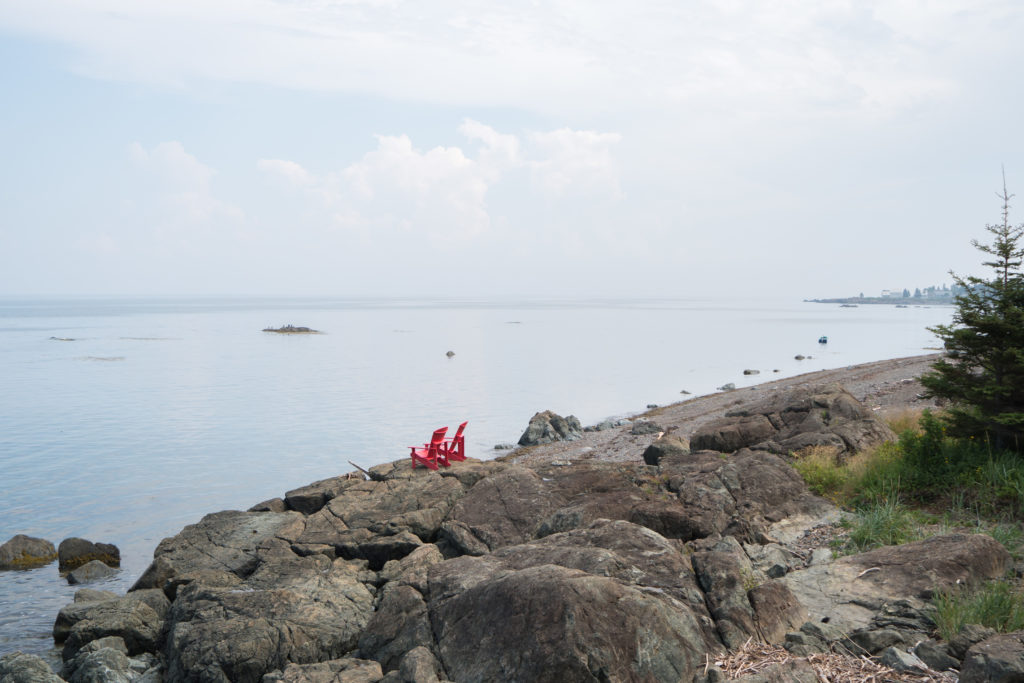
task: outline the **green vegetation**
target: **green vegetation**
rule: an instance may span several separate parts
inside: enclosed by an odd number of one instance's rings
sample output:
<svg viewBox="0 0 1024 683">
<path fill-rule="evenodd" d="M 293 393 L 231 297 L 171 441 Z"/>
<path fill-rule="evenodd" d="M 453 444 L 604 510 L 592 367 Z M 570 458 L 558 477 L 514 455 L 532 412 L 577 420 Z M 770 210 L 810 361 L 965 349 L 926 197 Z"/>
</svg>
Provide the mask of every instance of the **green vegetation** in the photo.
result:
<svg viewBox="0 0 1024 683">
<path fill-rule="evenodd" d="M 932 395 L 948 399 L 952 404 L 941 418 L 950 435 L 965 438 L 970 437 L 990 443 L 997 450 L 1024 453 L 1024 276 L 1021 272 L 1024 250 L 1020 243 L 1024 235 L 1024 224 L 1014 226 L 1009 222 L 1010 196 L 1006 190 L 1004 180 L 1002 222 L 996 225 L 986 225 L 986 230 L 994 236 L 991 244 L 982 244 L 975 240 L 971 244 L 991 258 L 982 264 L 994 270 L 991 279 L 953 276 L 964 291 L 954 299 L 956 310 L 951 324 L 930 328 L 944 343 L 947 357 L 935 363 L 932 372 L 922 377 L 921 382 Z"/>
<path fill-rule="evenodd" d="M 933 618 L 940 635 L 945 640 L 951 639 L 965 624 L 980 624 L 1004 633 L 1024 629 L 1024 596 L 1019 589 L 1005 581 L 992 581 L 975 591 L 960 589 L 939 594 L 932 600 L 935 611 Z"/>
</svg>

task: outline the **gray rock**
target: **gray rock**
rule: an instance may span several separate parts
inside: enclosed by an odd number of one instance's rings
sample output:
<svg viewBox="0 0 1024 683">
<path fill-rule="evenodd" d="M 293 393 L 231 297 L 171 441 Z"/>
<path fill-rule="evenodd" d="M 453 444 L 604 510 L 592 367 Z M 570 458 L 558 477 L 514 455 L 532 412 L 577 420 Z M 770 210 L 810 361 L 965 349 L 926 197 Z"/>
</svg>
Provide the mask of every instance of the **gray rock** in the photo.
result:
<svg viewBox="0 0 1024 683">
<path fill-rule="evenodd" d="M 898 631 L 891 629 L 869 629 L 852 633 L 849 637 L 852 642 L 862 651 L 872 655 L 876 654 L 894 646 L 905 644 L 904 638 Z"/>
<path fill-rule="evenodd" d="M 306 486 L 287 492 L 284 499 L 287 508 L 308 515 L 312 514 L 320 510 L 331 500 L 348 488 L 364 480 L 360 478 L 342 476 L 315 482 Z"/>
<path fill-rule="evenodd" d="M 813 566 L 830 563 L 833 559 L 833 551 L 827 548 L 815 548 L 812 552 L 808 562 L 808 566 Z"/>
<path fill-rule="evenodd" d="M 393 588 L 389 586 L 385 588 L 381 602 L 359 639 L 359 652 L 362 657 L 374 659 L 380 663 L 384 673 L 398 669 L 404 654 L 419 646 L 432 646 L 434 641 L 426 602 L 422 594 L 411 586 L 401 585 Z"/>
<path fill-rule="evenodd" d="M 732 391 L 736 389 L 735 383 L 727 383 L 717 388 L 720 391 Z"/>
<path fill-rule="evenodd" d="M 247 509 L 250 512 L 284 512 L 288 509 L 284 500 L 278 497 L 264 501 L 253 506 Z"/>
<path fill-rule="evenodd" d="M 1024 680 L 1024 630 L 1010 633 L 993 636 L 971 646 L 966 654 L 960 674 L 960 683 L 1015 683 Z"/>
<path fill-rule="evenodd" d="M 958 660 L 962 662 L 966 656 L 969 649 L 975 644 L 997 635 L 997 633 L 994 629 L 976 624 L 966 624 L 961 629 L 950 641 L 948 645 L 949 654 Z"/>
<path fill-rule="evenodd" d="M 687 570 L 685 559 L 666 539 L 642 527 L 621 522 L 596 522 L 592 527 L 553 535 L 526 545 L 503 548 L 482 557 L 459 557 L 431 567 L 428 610 L 440 660 L 452 680 L 689 680 L 704 663 L 704 654 L 719 651 L 692 574 Z M 489 652 L 502 653 L 495 657 L 480 657 Z"/>
<path fill-rule="evenodd" d="M 799 388 L 783 393 L 771 395 L 756 404 L 701 426 L 691 438 L 692 448 L 731 452 L 747 447 L 783 454 L 814 446 L 832 448 L 837 453 L 853 453 L 895 439 L 895 434 L 838 384 Z"/>
<path fill-rule="evenodd" d="M 962 663 L 949 654 L 946 645 L 932 640 L 924 640 L 917 644 L 914 649 L 914 654 L 933 670 L 942 672 L 951 669 L 958 669 Z"/>
<path fill-rule="evenodd" d="M 807 633 L 801 631 L 785 633 L 783 648 L 795 656 L 800 657 L 806 657 L 811 655 L 830 651 L 830 646 L 822 639 Z"/>
<path fill-rule="evenodd" d="M 927 665 L 914 655 L 900 649 L 893 647 L 889 647 L 881 652 L 879 659 L 882 664 L 898 672 L 910 672 L 925 673 L 928 669 Z"/>
<path fill-rule="evenodd" d="M 138 678 L 138 674 L 132 670 L 131 662 L 124 651 L 124 645 L 122 641 L 121 647 L 97 647 L 81 650 L 73 659 L 66 663 L 63 671 L 64 679 L 70 683 L 92 683 L 96 681 L 101 681 L 105 683 L 130 683 Z"/>
<path fill-rule="evenodd" d="M 760 371 L 755 369 L 747 369 L 743 370 L 743 375 L 756 375 L 760 374 Z"/>
<path fill-rule="evenodd" d="M 118 599 L 75 603 L 62 609 L 57 618 L 54 629 L 55 640 L 60 641 L 63 635 L 64 647 L 62 653 L 63 661 L 68 661 L 90 642 L 108 636 L 118 636 L 123 640 L 130 655 L 156 651 L 164 618 L 170 603 L 160 590 L 147 590 L 131 593 Z"/>
<path fill-rule="evenodd" d="M 741 561 L 742 551 L 738 553 L 716 551 L 696 552 L 691 558 L 694 570 L 704 592 L 709 611 L 716 624 L 718 633 L 723 643 L 731 649 L 740 647 L 751 637 L 759 637 L 754 612 L 746 593 L 752 586 L 747 585 L 748 576 Z"/>
<path fill-rule="evenodd" d="M 519 446 L 529 446 L 561 441 L 572 441 L 581 438 L 583 430 L 581 423 L 576 417 L 571 415 L 564 418 L 550 411 L 544 411 L 534 415 L 530 420 L 528 427 L 518 441 Z"/>
<path fill-rule="evenodd" d="M 798 354 L 794 356 L 794 359 L 798 361 L 801 361 L 805 359 L 805 356 L 800 354 Z"/>
<path fill-rule="evenodd" d="M 361 580 L 359 567 L 339 559 L 332 561 L 321 555 L 298 557 L 290 553 L 263 557 L 258 568 L 237 587 L 208 586 L 197 580 L 181 587 L 166 619 L 164 653 L 167 680 L 228 680 L 251 683 L 260 681 L 265 674 L 282 669 L 289 663 L 304 664 L 341 657 L 353 649 L 373 610 L 373 598 Z"/>
<path fill-rule="evenodd" d="M 657 440 L 645 449 L 643 456 L 644 462 L 649 465 L 659 465 L 663 458 L 667 456 L 681 456 L 690 454 L 689 441 L 683 437 L 672 434 L 666 434 Z"/>
<path fill-rule="evenodd" d="M 985 535 L 949 534 L 899 546 L 891 546 L 840 558 L 829 564 L 818 565 L 791 572 L 778 580 L 786 583 L 808 611 L 813 623 L 828 618 L 828 624 L 846 633 L 869 627 L 886 602 L 904 600 L 915 609 L 924 608 L 936 590 L 946 590 L 957 585 L 975 586 L 985 581 L 1002 576 L 1011 559 L 1002 545 Z"/>
<path fill-rule="evenodd" d="M 92 560 L 72 571 L 67 574 L 67 582 L 72 585 L 87 583 L 100 580 L 114 575 L 119 571 L 98 560 Z"/>
<path fill-rule="evenodd" d="M 289 542 L 296 542 L 305 528 L 305 518 L 299 513 L 224 511 L 207 515 L 197 524 L 187 526 L 175 536 L 162 540 L 154 552 L 154 561 L 133 586 L 131 590 L 158 588 L 168 593 L 168 597 L 173 598 L 175 587 L 173 580 L 179 575 L 204 570 L 214 570 L 244 577 L 253 572 L 260 563 L 260 557 L 276 552 L 287 551 L 290 555 Z"/>
<path fill-rule="evenodd" d="M 411 683 L 437 683 L 443 675 L 443 669 L 434 654 L 427 648 L 422 645 L 409 651 L 402 659 L 399 669 L 399 673 L 403 681 Z"/>
<path fill-rule="evenodd" d="M 23 653 L 19 651 L 0 656 L 0 682 L 5 683 L 63 683 L 63 679 L 56 675 L 47 662 L 37 655 Z"/>
<path fill-rule="evenodd" d="M 262 683 L 377 683 L 384 678 L 379 662 L 347 657 L 345 658 L 307 664 L 290 663 L 281 671 L 274 671 L 263 676 Z"/>
<path fill-rule="evenodd" d="M 120 567 L 120 551 L 115 545 L 104 543 L 94 543 L 84 539 L 72 537 L 62 541 L 58 547 L 59 571 L 64 572 L 73 570 L 84 565 L 93 560 L 97 560 L 111 567 Z"/>
<path fill-rule="evenodd" d="M 664 428 L 657 424 L 646 420 L 638 420 L 633 423 L 630 431 L 634 435 L 641 435 L 656 434 L 665 431 Z"/>
<path fill-rule="evenodd" d="M 47 564 L 57 557 L 57 553 L 52 543 L 43 539 L 20 534 L 13 537 L 0 546 L 0 569 L 27 569 Z"/>
<path fill-rule="evenodd" d="M 786 634 L 796 629 L 807 620 L 807 613 L 796 597 L 784 584 L 776 581 L 769 581 L 748 591 L 748 598 L 753 609 L 759 634 L 766 642 L 778 645 L 784 644 Z"/>
</svg>

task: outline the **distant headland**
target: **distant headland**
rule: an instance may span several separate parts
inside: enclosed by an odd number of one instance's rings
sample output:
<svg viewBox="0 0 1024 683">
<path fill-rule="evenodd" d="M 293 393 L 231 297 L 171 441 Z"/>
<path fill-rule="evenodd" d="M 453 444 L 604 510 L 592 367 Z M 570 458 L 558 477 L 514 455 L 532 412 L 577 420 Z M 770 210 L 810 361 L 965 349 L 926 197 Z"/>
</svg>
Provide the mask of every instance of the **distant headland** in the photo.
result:
<svg viewBox="0 0 1024 683">
<path fill-rule="evenodd" d="M 963 288 L 954 284 L 951 288 L 945 285 L 917 288 L 912 292 L 908 289 L 883 290 L 879 296 L 866 296 L 862 291 L 858 296 L 848 297 L 817 299 L 804 299 L 808 302 L 839 304 L 847 306 L 853 306 L 861 304 L 879 304 L 894 305 L 903 307 L 916 306 L 945 305 L 953 305 L 955 297 L 964 292 Z"/>
</svg>

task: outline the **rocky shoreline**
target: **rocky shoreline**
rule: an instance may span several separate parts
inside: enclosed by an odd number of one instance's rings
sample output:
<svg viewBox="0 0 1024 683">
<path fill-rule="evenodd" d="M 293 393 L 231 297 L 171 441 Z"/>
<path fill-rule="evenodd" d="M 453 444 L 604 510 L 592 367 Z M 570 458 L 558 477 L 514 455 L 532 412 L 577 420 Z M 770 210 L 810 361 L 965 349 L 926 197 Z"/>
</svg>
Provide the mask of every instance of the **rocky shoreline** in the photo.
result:
<svg viewBox="0 0 1024 683">
<path fill-rule="evenodd" d="M 877 361 L 841 368 L 817 371 L 729 391 L 724 391 L 694 398 L 667 406 L 652 408 L 631 419 L 649 421 L 665 428 L 648 434 L 634 434 L 633 430 L 617 428 L 594 430 L 583 430 L 577 439 L 521 448 L 500 457 L 518 463 L 536 463 L 558 460 L 596 459 L 608 462 L 634 462 L 642 460 L 642 453 L 657 437 L 659 431 L 670 431 L 688 440 L 702 426 L 732 410 L 757 403 L 776 393 L 825 384 L 838 383 L 871 411 L 881 417 L 907 410 L 916 410 L 936 406 L 935 400 L 922 398 L 923 388 L 917 380 L 942 354 L 932 354 Z"/>
<path fill-rule="evenodd" d="M 927 600 L 936 592 L 1004 576 L 1012 561 L 1006 549 L 987 535 L 952 534 L 835 559 L 827 543 L 842 511 L 811 493 L 787 460 L 787 451 L 801 444 L 852 450 L 893 436 L 876 415 L 883 410 L 922 404 L 913 380 L 931 361 L 923 356 L 821 372 L 658 408 L 617 427 L 580 433 L 579 439 L 523 448 L 499 460 L 458 462 L 437 471 L 411 467 L 406 459 L 302 486 L 244 511 L 215 512 L 158 544 L 152 564 L 125 596 L 82 588 L 57 617 L 52 634 L 63 649 L 63 669 L 54 673 L 40 658 L 16 653 L 0 658 L 0 681 L 206 681 L 346 683 L 460 681 L 673 681 L 713 683 L 727 679 L 753 683 L 820 680 L 816 656 L 874 666 L 892 681 L 992 681 L 1024 660 L 1024 634 L 997 635 L 984 629 L 967 630 L 951 643 L 936 641 Z M 727 667 L 754 645 L 785 655 L 745 674 Z"/>
</svg>

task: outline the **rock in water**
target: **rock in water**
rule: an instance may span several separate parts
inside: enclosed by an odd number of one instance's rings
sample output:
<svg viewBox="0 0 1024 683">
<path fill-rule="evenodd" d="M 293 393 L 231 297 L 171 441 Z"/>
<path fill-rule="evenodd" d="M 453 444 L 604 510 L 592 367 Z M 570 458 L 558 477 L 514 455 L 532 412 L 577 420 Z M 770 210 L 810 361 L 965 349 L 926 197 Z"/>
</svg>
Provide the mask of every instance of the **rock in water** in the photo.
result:
<svg viewBox="0 0 1024 683">
<path fill-rule="evenodd" d="M 26 569 L 45 565 L 57 557 L 57 552 L 52 543 L 46 540 L 20 534 L 13 537 L 0 547 L 0 569 Z"/>
<path fill-rule="evenodd" d="M 62 683 L 63 679 L 56 675 L 46 661 L 38 656 L 17 651 L 0 657 L 0 681 L 14 683 Z"/>
<path fill-rule="evenodd" d="M 117 570 L 98 560 L 93 560 L 68 573 L 67 578 L 68 583 L 72 585 L 81 584 L 99 580 L 114 575 Z"/>
<path fill-rule="evenodd" d="M 120 551 L 114 544 L 96 543 L 83 539 L 72 537 L 62 541 L 58 547 L 59 565 L 59 571 L 64 572 L 76 569 L 94 560 L 98 560 L 111 567 L 120 567 Z"/>
<path fill-rule="evenodd" d="M 582 437 L 583 428 L 579 420 L 573 415 L 564 418 L 550 411 L 544 411 L 533 415 L 526 430 L 518 441 L 519 446 L 529 446 L 560 441 L 573 441 Z"/>
<path fill-rule="evenodd" d="M 450 350 L 448 352 L 447 350 L 446 356 L 449 358 L 451 358 L 455 356 L 455 352 Z"/>
</svg>

